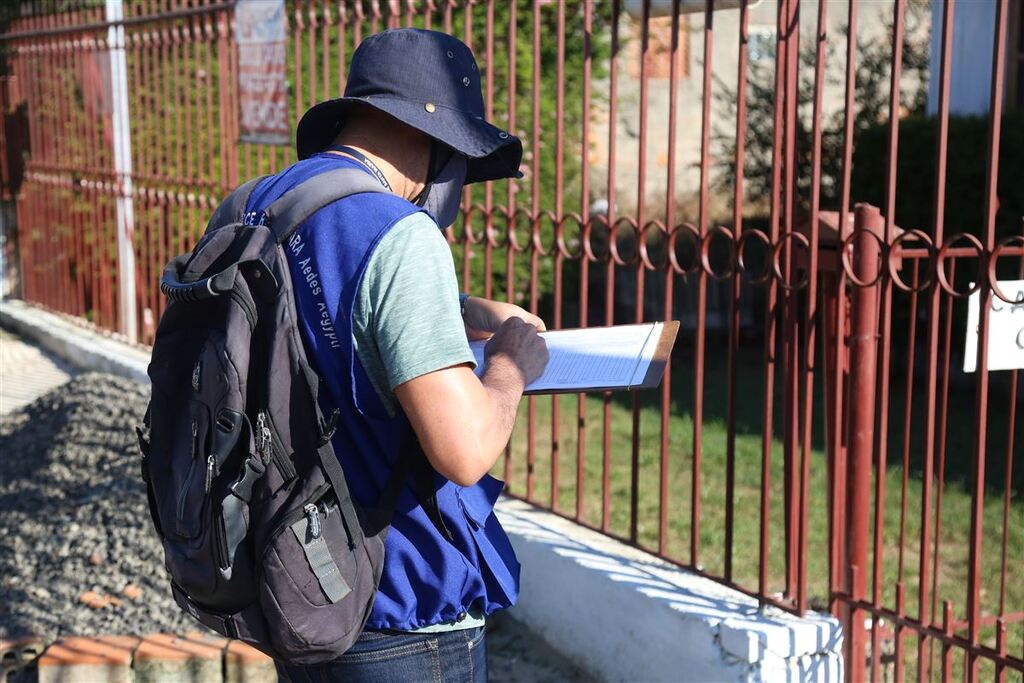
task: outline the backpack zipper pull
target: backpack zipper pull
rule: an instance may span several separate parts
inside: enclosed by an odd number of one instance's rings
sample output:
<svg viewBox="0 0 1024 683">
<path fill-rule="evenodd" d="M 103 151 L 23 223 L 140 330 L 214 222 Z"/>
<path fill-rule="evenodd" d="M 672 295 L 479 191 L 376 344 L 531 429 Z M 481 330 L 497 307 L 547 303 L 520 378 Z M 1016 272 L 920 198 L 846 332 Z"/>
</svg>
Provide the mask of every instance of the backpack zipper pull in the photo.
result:
<svg viewBox="0 0 1024 683">
<path fill-rule="evenodd" d="M 271 432 L 267 424 L 266 416 L 264 411 L 260 411 L 257 416 L 257 428 L 259 435 L 258 437 L 257 448 L 261 456 L 268 454 L 272 440 Z"/>
<path fill-rule="evenodd" d="M 308 529 L 313 539 L 319 538 L 321 534 L 321 527 L 318 507 L 314 504 L 311 503 L 304 506 L 304 510 L 308 518 Z"/>
<path fill-rule="evenodd" d="M 192 450 L 191 455 L 192 459 L 195 459 L 198 453 L 198 428 L 197 421 L 193 420 L 191 423 L 192 445 Z"/>
<path fill-rule="evenodd" d="M 210 493 L 215 472 L 216 460 L 212 453 L 207 459 L 207 464 L 205 484 L 205 493 L 209 494 Z"/>
</svg>

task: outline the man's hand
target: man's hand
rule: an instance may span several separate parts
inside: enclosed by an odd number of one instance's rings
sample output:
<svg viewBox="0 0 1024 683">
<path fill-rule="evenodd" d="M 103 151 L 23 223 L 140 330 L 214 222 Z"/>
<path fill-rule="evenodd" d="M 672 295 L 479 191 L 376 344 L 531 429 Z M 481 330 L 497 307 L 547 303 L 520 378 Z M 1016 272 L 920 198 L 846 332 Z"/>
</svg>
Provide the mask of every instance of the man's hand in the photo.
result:
<svg viewBox="0 0 1024 683">
<path fill-rule="evenodd" d="M 422 375 L 395 387 L 394 391 L 411 423 L 432 466 L 442 475 L 461 486 L 472 486 L 491 469 L 501 454 L 511 435 L 518 406 L 525 386 L 541 374 L 548 360 L 547 346 L 535 325 L 513 315 L 500 325 L 485 348 L 486 372 L 479 380 L 467 365 L 456 366 Z"/>
<path fill-rule="evenodd" d="M 495 301 L 470 296 L 466 301 L 464 319 L 467 335 L 470 340 L 484 339 L 488 338 L 498 330 L 507 319 L 514 318 L 519 318 L 533 326 L 538 331 L 545 331 L 546 327 L 543 321 L 537 316 L 514 304 Z"/>
<path fill-rule="evenodd" d="M 549 357 L 545 341 L 538 333 L 539 329 L 532 324 L 518 317 L 509 317 L 501 325 L 487 343 L 485 347 L 485 362 L 487 367 L 484 382 L 492 375 L 507 377 L 513 372 L 518 375 L 524 387 L 541 375 L 548 361 Z"/>
</svg>

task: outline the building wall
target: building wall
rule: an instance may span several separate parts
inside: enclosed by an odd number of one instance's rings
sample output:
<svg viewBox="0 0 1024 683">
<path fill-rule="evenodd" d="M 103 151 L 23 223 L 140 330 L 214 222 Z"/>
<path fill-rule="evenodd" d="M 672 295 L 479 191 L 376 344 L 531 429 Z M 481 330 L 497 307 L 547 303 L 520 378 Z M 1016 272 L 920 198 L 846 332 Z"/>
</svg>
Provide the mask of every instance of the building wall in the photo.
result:
<svg viewBox="0 0 1024 683">
<path fill-rule="evenodd" d="M 696 195 L 700 186 L 700 154 L 703 86 L 704 12 L 685 14 L 680 22 L 675 179 L 679 219 L 696 219 L 697 212 Z M 615 137 L 616 152 L 615 177 L 616 199 L 619 212 L 635 212 L 638 202 L 640 78 L 641 19 L 623 13 L 619 30 L 624 44 L 620 52 Z M 646 214 L 649 218 L 663 216 L 668 173 L 668 129 L 670 106 L 671 17 L 657 17 L 650 20 L 647 105 Z M 736 91 L 740 10 L 724 8 L 713 13 L 712 92 Z M 828 78 L 822 95 L 825 116 L 842 109 L 844 93 L 841 81 L 846 64 L 847 3 L 827 2 L 827 37 L 833 50 L 827 59 Z M 778 3 L 774 0 L 763 0 L 749 9 L 749 61 L 766 63 L 769 73 L 774 62 Z M 607 110 L 595 112 L 589 144 L 594 199 L 606 199 L 609 138 Z M 859 37 L 881 41 L 888 36 L 887 20 L 891 20 L 892 2 L 861 3 L 857 20 Z M 813 49 L 818 3 L 813 0 L 800 0 L 800 49 Z M 712 139 L 717 131 L 731 137 L 735 130 L 735 118 L 712 98 L 711 111 Z M 709 150 L 711 166 L 724 162 L 721 146 L 713 141 Z M 727 197 L 712 198 L 712 215 L 726 213 Z M 595 83 L 595 91 L 607 92 L 608 82 Z M 927 31 L 930 24 L 926 20 L 917 30 Z M 809 108 L 800 115 L 810 118 Z"/>
</svg>

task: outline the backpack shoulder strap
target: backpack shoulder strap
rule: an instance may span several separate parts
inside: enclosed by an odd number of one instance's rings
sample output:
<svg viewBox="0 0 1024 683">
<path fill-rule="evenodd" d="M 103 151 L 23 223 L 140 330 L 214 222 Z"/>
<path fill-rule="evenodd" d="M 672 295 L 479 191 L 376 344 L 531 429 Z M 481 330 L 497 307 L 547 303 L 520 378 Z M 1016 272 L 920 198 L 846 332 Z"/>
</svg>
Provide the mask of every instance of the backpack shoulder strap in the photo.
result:
<svg viewBox="0 0 1024 683">
<path fill-rule="evenodd" d="M 303 182 L 287 191 L 269 205 L 264 211 L 266 222 L 274 233 L 279 243 L 284 243 L 299 226 L 314 213 L 325 206 L 350 195 L 368 192 L 387 193 L 386 189 L 374 178 L 361 170 L 354 168 L 344 168 L 325 172 Z"/>
<path fill-rule="evenodd" d="M 247 181 L 238 187 L 224 199 L 211 216 L 206 228 L 206 233 L 227 224 L 241 220 L 250 196 L 258 184 L 269 176 L 265 175 Z"/>
</svg>

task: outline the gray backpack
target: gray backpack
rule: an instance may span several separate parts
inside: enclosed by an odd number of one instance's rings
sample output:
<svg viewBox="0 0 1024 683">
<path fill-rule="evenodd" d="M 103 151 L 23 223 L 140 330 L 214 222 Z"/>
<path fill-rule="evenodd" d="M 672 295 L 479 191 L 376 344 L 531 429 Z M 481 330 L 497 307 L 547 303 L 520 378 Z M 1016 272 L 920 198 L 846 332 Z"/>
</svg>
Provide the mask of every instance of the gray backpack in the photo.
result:
<svg viewBox="0 0 1024 683">
<path fill-rule="evenodd" d="M 307 664 L 330 660 L 345 652 L 357 639 L 369 616 L 383 568 L 384 540 L 393 509 L 410 471 L 426 464 L 415 438 L 404 450 L 375 509 L 364 508 L 352 499 L 330 441 L 338 415 L 322 415 L 318 402 L 319 379 L 307 359 L 298 327 L 290 272 L 282 245 L 302 222 L 323 206 L 354 193 L 383 191 L 378 182 L 358 169 L 341 169 L 320 174 L 285 193 L 265 210 L 257 225 L 242 223 L 245 204 L 260 178 L 242 185 L 217 208 L 202 239 L 191 253 L 175 257 L 166 268 L 159 286 L 170 302 L 159 323 L 149 369 L 153 394 L 139 438 L 151 515 L 163 545 L 174 598 L 195 619 L 227 637 L 240 639 L 285 662 Z"/>
</svg>

